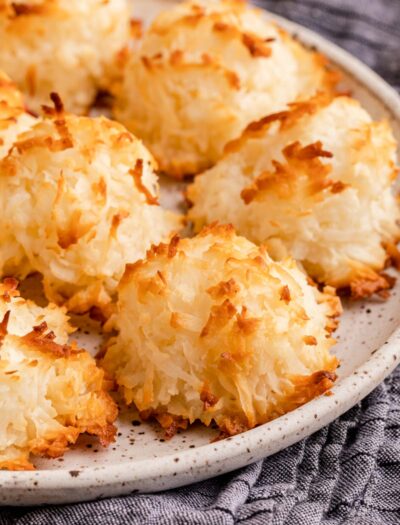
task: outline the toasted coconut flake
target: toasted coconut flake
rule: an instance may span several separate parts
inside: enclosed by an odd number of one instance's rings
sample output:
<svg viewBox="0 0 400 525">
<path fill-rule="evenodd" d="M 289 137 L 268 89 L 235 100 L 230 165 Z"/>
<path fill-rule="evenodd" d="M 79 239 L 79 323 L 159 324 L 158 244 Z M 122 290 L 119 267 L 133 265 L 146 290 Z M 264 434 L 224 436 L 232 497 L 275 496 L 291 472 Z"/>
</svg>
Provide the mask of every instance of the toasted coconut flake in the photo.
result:
<svg viewBox="0 0 400 525">
<path fill-rule="evenodd" d="M 143 139 L 154 155 L 163 171 L 178 178 L 198 172 L 211 166 L 222 156 L 225 145 L 239 136 L 249 123 L 271 113 L 287 109 L 289 103 L 305 99 L 319 91 L 331 93 L 337 80 L 319 55 L 304 48 L 275 24 L 267 21 L 261 12 L 242 3 L 223 0 L 202 1 L 198 3 L 187 1 L 173 7 L 160 14 L 146 32 L 137 50 L 132 53 L 126 65 L 124 82 L 116 88 L 115 116 Z M 302 111 L 313 109 L 302 107 Z"/>
<path fill-rule="evenodd" d="M 306 344 L 306 345 L 313 346 L 317 345 L 318 343 L 317 339 L 314 336 L 306 335 L 303 339 Z"/>
<path fill-rule="evenodd" d="M 30 455 L 39 455 L 53 458 L 61 456 L 69 446 L 75 443 L 80 434 L 85 432 L 97 436 L 102 444 L 106 445 L 114 440 L 115 428 L 113 424 L 117 416 L 117 407 L 107 392 L 110 382 L 105 379 L 104 372 L 98 368 L 95 361 L 87 352 L 67 344 L 68 334 L 72 331 L 64 310 L 51 304 L 46 308 L 39 307 L 32 302 L 23 300 L 16 289 L 15 281 L 6 278 L 0 286 L 0 390 L 0 470 L 33 470 Z"/>
<path fill-rule="evenodd" d="M 280 294 L 280 299 L 284 301 L 288 304 L 290 303 L 291 297 L 290 290 L 288 286 L 286 285 L 282 287 Z"/>
<path fill-rule="evenodd" d="M 252 35 L 247 33 L 243 33 L 242 38 L 243 43 L 248 49 L 252 57 L 260 57 L 267 58 L 272 55 L 272 50 L 266 41 L 270 42 L 274 42 L 275 38 L 262 39 L 255 35 Z"/>
<path fill-rule="evenodd" d="M 166 246 L 152 250 L 142 262 L 133 269 L 129 269 L 119 287 L 119 303 L 115 321 L 119 334 L 110 342 L 102 364 L 114 378 L 127 403 L 134 403 L 142 414 L 156 418 L 171 436 L 179 424 L 188 425 L 198 419 L 209 426 L 213 420 L 225 435 L 241 432 L 278 416 L 306 402 L 332 386 L 338 361 L 329 351 L 334 342 L 330 336 L 334 319 L 342 310 L 332 288 L 322 292 L 307 283 L 306 277 L 291 259 L 281 263 L 271 261 L 265 250 L 236 235 L 232 227 L 212 225 L 192 239 L 184 239 L 179 242 L 175 256 L 170 258 Z M 163 292 L 155 294 L 149 283 L 160 283 L 159 273 L 163 276 Z M 290 301 L 281 300 L 282 295 L 286 299 L 290 288 Z"/>
<path fill-rule="evenodd" d="M 383 298 L 388 298 L 388 291 L 394 286 L 396 279 L 384 273 L 379 274 L 371 273 L 373 274 L 363 277 L 359 277 L 353 280 L 350 284 L 350 294 L 353 299 L 363 299 L 376 293 L 381 294 Z"/>
<path fill-rule="evenodd" d="M 2 210 L 0 216 L 0 240 L 5 239 L 0 245 L 0 274 L 22 278 L 34 271 L 41 273 L 47 298 L 59 304 L 66 304 L 69 310 L 81 313 L 97 307 L 106 312 L 127 263 L 134 263 L 143 257 L 152 244 L 169 239 L 181 227 L 182 219 L 173 213 L 162 209 L 158 204 L 159 189 L 154 169 L 154 161 L 143 145 L 120 125 L 103 118 L 93 119 L 65 114 L 60 98 L 53 95 L 55 107 L 46 111 L 46 118 L 18 139 L 9 155 L 0 164 L 1 176 L 0 185 Z M 169 250 L 174 249 L 175 239 Z"/>
<path fill-rule="evenodd" d="M 158 198 L 154 196 L 142 182 L 143 170 L 143 159 L 138 159 L 134 169 L 129 171 L 133 176 L 138 190 L 143 193 L 146 199 L 147 204 L 152 205 L 159 205 Z"/>
<path fill-rule="evenodd" d="M 35 119 L 25 111 L 24 105 L 21 94 L 18 90 L 13 82 L 0 69 L 0 159 L 5 156 L 12 147 L 17 139 L 18 135 L 29 129 L 35 123 Z"/>
<path fill-rule="evenodd" d="M 142 38 L 143 34 L 143 21 L 139 19 L 130 19 L 130 34 L 133 39 L 138 39 Z"/>
<path fill-rule="evenodd" d="M 396 245 L 393 243 L 388 242 L 384 244 L 388 258 L 388 266 L 392 265 L 398 270 L 400 270 L 400 252 Z"/>
<path fill-rule="evenodd" d="M 203 403 L 204 409 L 206 411 L 211 409 L 218 403 L 219 399 L 210 391 L 208 383 L 205 383 L 202 390 L 200 394 L 200 399 Z"/>
<path fill-rule="evenodd" d="M 209 288 L 207 291 L 211 296 L 214 299 L 218 300 L 226 297 L 228 298 L 232 298 L 240 291 L 240 287 L 233 278 L 227 281 L 222 281 L 215 286 Z"/>
<path fill-rule="evenodd" d="M 175 435 L 179 429 L 186 430 L 188 426 L 188 420 L 183 419 L 177 416 L 172 415 L 167 413 L 163 413 L 157 414 L 159 413 L 153 412 L 150 417 L 156 419 L 165 432 L 165 438 L 170 439 L 175 436 Z M 143 419 L 149 419 L 148 418 Z"/>
<path fill-rule="evenodd" d="M 396 265 L 399 258 L 396 245 L 400 238 L 399 219 L 399 207 L 393 194 L 393 174 L 396 170 L 396 144 L 388 122 L 374 122 L 357 101 L 345 96 L 318 95 L 308 101 L 294 104 L 289 111 L 271 115 L 248 126 L 242 137 L 228 147 L 224 157 L 215 167 L 199 176 L 187 190 L 187 198 L 192 204 L 188 219 L 194 222 L 196 230 L 211 221 L 230 222 L 244 235 L 254 242 L 265 244 L 274 258 L 281 259 L 290 254 L 300 261 L 314 280 L 336 287 L 348 289 L 354 298 L 366 297 L 374 293 L 386 294 L 390 287 L 389 282 L 380 273 L 388 260 Z"/>
</svg>

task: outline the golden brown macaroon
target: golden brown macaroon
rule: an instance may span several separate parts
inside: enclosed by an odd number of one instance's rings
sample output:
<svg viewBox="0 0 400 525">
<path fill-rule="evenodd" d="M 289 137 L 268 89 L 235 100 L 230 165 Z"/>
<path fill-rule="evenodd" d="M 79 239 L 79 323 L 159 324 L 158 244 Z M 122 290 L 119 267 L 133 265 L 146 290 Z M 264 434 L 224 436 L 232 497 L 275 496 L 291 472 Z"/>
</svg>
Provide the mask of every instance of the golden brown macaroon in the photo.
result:
<svg viewBox="0 0 400 525">
<path fill-rule="evenodd" d="M 119 52 L 127 44 L 129 37 L 129 8 L 127 0 L 52 0 L 20 1 L 0 0 L 0 66 L 17 84 L 27 98 L 28 107 L 39 113 L 41 105 L 46 103 L 50 92 L 55 91 L 60 93 L 69 111 L 77 113 L 84 113 L 93 101 L 99 88 L 106 88 L 112 80 Z"/>
<path fill-rule="evenodd" d="M 238 136 L 250 122 L 272 112 L 284 109 L 288 103 L 310 96 L 319 90 L 331 90 L 337 80 L 337 74 L 328 70 L 325 59 L 321 55 L 307 50 L 274 23 L 267 20 L 264 13 L 248 6 L 244 2 L 232 0 L 184 2 L 170 8 L 158 16 L 145 34 L 139 47 L 131 56 L 126 67 L 123 85 L 118 89 L 115 110 L 116 118 L 142 139 L 156 157 L 161 169 L 170 175 L 180 177 L 198 172 L 211 166 L 221 157 L 225 144 Z"/>
<path fill-rule="evenodd" d="M 64 310 L 53 305 L 43 308 L 21 298 L 16 288 L 18 283 L 12 279 L 6 279 L 0 286 L 0 470 L 30 470 L 34 468 L 31 462 L 31 455 L 43 456 L 52 458 L 60 456 L 76 441 L 80 434 L 87 433 L 97 436 L 102 444 L 106 445 L 114 440 L 115 428 L 113 424 L 117 416 L 117 407 L 107 392 L 111 382 L 105 380 L 104 372 L 98 368 L 94 359 L 86 352 L 74 346 L 67 345 L 68 334 L 72 331 Z"/>
<path fill-rule="evenodd" d="M 225 156 L 215 167 L 199 176 L 188 189 L 187 196 L 193 206 L 188 214 L 198 230 L 206 223 L 214 221 L 231 222 L 242 235 L 257 243 L 265 243 L 271 255 L 277 259 L 289 254 L 302 263 L 311 276 L 322 283 L 349 290 L 354 298 L 366 297 L 376 292 L 387 293 L 393 282 L 391 278 L 380 273 L 387 263 L 388 255 L 399 265 L 399 256 L 396 246 L 400 236 L 398 203 L 393 191 L 393 184 L 397 174 L 396 142 L 388 122 L 374 122 L 357 101 L 345 96 L 332 97 L 325 95 L 319 95 L 309 101 L 292 105 L 289 111 L 271 115 L 250 125 L 240 139 L 228 145 Z"/>
<path fill-rule="evenodd" d="M 21 135 L 11 151 L 0 163 L 0 274 L 22 278 L 33 272 L 42 273 L 46 298 L 58 304 L 65 304 L 70 311 L 85 312 L 92 307 L 107 308 L 127 263 L 132 263 L 143 257 L 151 244 L 167 240 L 181 227 L 182 218 L 158 205 L 159 191 L 154 161 L 144 146 L 121 125 L 104 118 L 79 117 L 64 113 L 59 97 L 53 96 L 55 109 L 47 108 L 45 118 L 25 134 Z"/>
<path fill-rule="evenodd" d="M 143 417 L 155 416 L 170 437 L 180 427 L 198 420 L 209 426 L 213 420 L 224 435 L 236 434 L 277 417 L 303 404 L 329 389 L 333 385 L 338 360 L 329 352 L 335 341 L 330 337 L 342 307 L 332 288 L 327 288 L 322 292 L 308 282 L 306 277 L 291 259 L 277 263 L 270 258 L 264 248 L 256 246 L 244 238 L 236 236 L 232 227 L 214 225 L 191 239 L 174 238 L 171 243 L 153 247 L 144 260 L 128 268 L 119 287 L 118 311 L 114 320 L 119 333 L 110 343 L 102 365 L 115 379 L 126 402 L 135 404 Z"/>
</svg>

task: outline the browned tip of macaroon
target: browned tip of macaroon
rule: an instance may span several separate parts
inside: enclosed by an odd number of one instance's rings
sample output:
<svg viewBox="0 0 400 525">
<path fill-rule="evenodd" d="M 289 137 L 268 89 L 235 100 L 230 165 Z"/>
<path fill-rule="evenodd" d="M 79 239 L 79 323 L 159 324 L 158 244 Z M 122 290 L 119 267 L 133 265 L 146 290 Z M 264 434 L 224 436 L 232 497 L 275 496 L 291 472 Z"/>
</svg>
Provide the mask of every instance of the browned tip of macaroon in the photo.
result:
<svg viewBox="0 0 400 525">
<path fill-rule="evenodd" d="M 155 419 L 160 425 L 164 432 L 165 439 L 169 440 L 174 437 L 178 430 L 186 430 L 189 425 L 189 421 L 183 417 L 174 415 L 167 413 L 158 413 L 157 411 L 150 409 L 147 410 L 139 411 L 139 416 L 143 421 L 147 421 L 151 419 Z"/>
<path fill-rule="evenodd" d="M 390 291 L 396 283 L 396 278 L 383 272 L 376 274 L 362 278 L 358 278 L 352 281 L 349 288 L 344 290 L 338 290 L 343 295 L 350 295 L 351 299 L 356 300 L 368 298 L 377 293 L 382 299 L 386 299 L 390 296 Z"/>
</svg>

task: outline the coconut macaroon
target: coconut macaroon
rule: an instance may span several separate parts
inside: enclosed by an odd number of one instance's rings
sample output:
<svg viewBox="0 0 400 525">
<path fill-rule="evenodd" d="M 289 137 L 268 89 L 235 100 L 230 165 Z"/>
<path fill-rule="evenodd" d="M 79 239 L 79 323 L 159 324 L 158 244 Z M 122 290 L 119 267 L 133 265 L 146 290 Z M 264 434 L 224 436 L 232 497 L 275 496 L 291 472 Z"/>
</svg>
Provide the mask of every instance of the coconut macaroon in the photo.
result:
<svg viewBox="0 0 400 525">
<path fill-rule="evenodd" d="M 0 163 L 0 232 L 0 236 L 8 236 L 8 243 L 0 242 L 0 274 L 22 278 L 33 272 L 42 273 L 46 298 L 58 304 L 65 304 L 69 310 L 82 313 L 94 306 L 104 309 L 109 303 L 119 280 L 123 275 L 126 263 L 132 263 L 143 257 L 151 244 L 166 240 L 181 227 L 182 218 L 161 208 L 158 202 L 159 191 L 154 161 L 144 146 L 121 125 L 103 118 L 94 119 L 65 114 L 58 96 L 53 96 L 55 109 L 46 108 L 46 118 L 20 137 L 9 154 Z"/>
<path fill-rule="evenodd" d="M 114 440 L 115 428 L 113 424 L 117 416 L 117 407 L 107 392 L 111 384 L 89 354 L 73 345 L 67 346 L 68 334 L 72 331 L 64 311 L 54 305 L 42 308 L 19 297 L 16 280 L 6 279 L 0 287 L 0 470 L 33 470 L 30 455 L 57 457 L 63 454 L 69 446 L 75 443 L 81 433 L 88 433 L 98 437 L 102 444 L 106 445 Z"/>
<path fill-rule="evenodd" d="M 127 404 L 134 403 L 143 417 L 155 416 L 169 436 L 178 428 L 198 420 L 209 426 L 213 420 L 224 434 L 233 435 L 286 413 L 329 389 L 333 384 L 338 361 L 329 351 L 334 342 L 330 334 L 336 326 L 335 318 L 340 312 L 340 301 L 330 287 L 321 292 L 309 283 L 291 258 L 279 263 L 273 261 L 265 250 L 236 235 L 232 227 L 214 225 L 191 239 L 174 238 L 170 244 L 162 244 L 149 251 L 146 259 L 128 267 L 119 287 L 119 299 L 116 323 L 119 333 L 110 343 L 102 365 L 114 377 Z"/>
<path fill-rule="evenodd" d="M 345 96 L 335 97 L 320 95 L 305 103 L 294 104 L 289 111 L 272 115 L 250 125 L 241 139 L 230 144 L 223 159 L 212 169 L 199 176 L 186 193 L 193 206 L 188 214 L 198 231 L 204 223 L 216 220 L 233 223 L 239 233 L 258 243 L 266 243 L 271 255 L 278 259 L 290 253 L 294 258 L 302 262 L 309 274 L 316 280 L 336 287 L 349 289 L 356 299 L 390 288 L 392 281 L 390 277 L 380 274 L 389 256 L 399 260 L 396 244 L 399 238 L 399 206 L 391 188 L 396 176 L 396 144 L 388 122 L 374 122 L 358 102 Z"/>
<path fill-rule="evenodd" d="M 25 111 L 22 95 L 15 85 L 5 73 L 0 70 L 0 158 L 4 157 L 8 152 L 19 134 L 29 129 L 36 121 L 32 116 Z"/>
<path fill-rule="evenodd" d="M 305 49 L 275 24 L 266 20 L 262 12 L 246 6 L 245 2 L 234 0 L 184 2 L 160 14 L 145 34 L 139 49 L 128 60 L 123 85 L 117 93 L 115 116 L 141 138 L 150 149 L 164 172 L 178 177 L 199 172 L 215 163 L 220 157 L 227 142 L 239 136 L 248 123 L 265 115 L 285 108 L 288 102 L 310 96 L 318 90 L 331 89 L 337 80 L 337 74 L 328 71 L 325 60 L 322 56 Z"/>
<path fill-rule="evenodd" d="M 50 92 L 55 91 L 60 93 L 68 110 L 77 113 L 85 112 L 95 98 L 98 88 L 105 88 L 112 79 L 118 55 L 129 39 L 129 12 L 127 0 L 44 0 L 11 2 L 10 0 L 0 0 L 0 67 L 16 82 L 27 98 L 28 108 L 38 112 L 42 104 L 46 103 Z"/>
</svg>

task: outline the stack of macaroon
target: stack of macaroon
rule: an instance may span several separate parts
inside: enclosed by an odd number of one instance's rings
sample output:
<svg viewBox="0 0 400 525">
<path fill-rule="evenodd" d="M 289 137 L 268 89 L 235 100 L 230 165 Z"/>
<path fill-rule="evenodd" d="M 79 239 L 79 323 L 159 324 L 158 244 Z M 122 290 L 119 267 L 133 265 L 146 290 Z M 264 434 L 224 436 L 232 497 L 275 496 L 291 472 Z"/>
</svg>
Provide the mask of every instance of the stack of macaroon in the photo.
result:
<svg viewBox="0 0 400 525">
<path fill-rule="evenodd" d="M 0 409 L 6 428 L 0 428 L 0 469 L 30 469 L 30 454 L 56 457 L 85 432 L 96 434 L 105 445 L 113 439 L 117 409 L 107 390 L 113 387 L 128 405 L 134 405 L 143 418 L 155 417 L 168 436 L 196 421 L 217 425 L 222 436 L 235 435 L 279 416 L 328 391 L 335 382 L 338 359 L 330 352 L 342 307 L 337 290 L 359 300 L 377 294 L 386 298 L 394 279 L 382 270 L 389 264 L 399 265 L 400 211 L 392 188 L 397 174 L 396 143 L 388 122 L 374 122 L 358 102 L 338 90 L 340 76 L 323 56 L 303 46 L 262 13 L 239 0 L 185 1 L 161 13 L 138 39 L 138 24 L 129 22 L 128 2 L 121 0 L 0 2 L 0 70 L 0 135 L 0 275 L 4 280 L 0 292 Z M 100 312 L 107 327 L 117 330 L 98 362 L 68 341 L 68 313 Z M 185 192 L 188 205 L 187 217 L 162 208 L 157 172 L 188 182 Z M 49 307 L 41 308 L 18 297 L 17 280 L 39 272 Z M 112 92 L 114 121 L 86 116 L 99 90 Z M 183 239 L 178 236 L 186 221 L 193 225 L 193 235 Z"/>
</svg>

